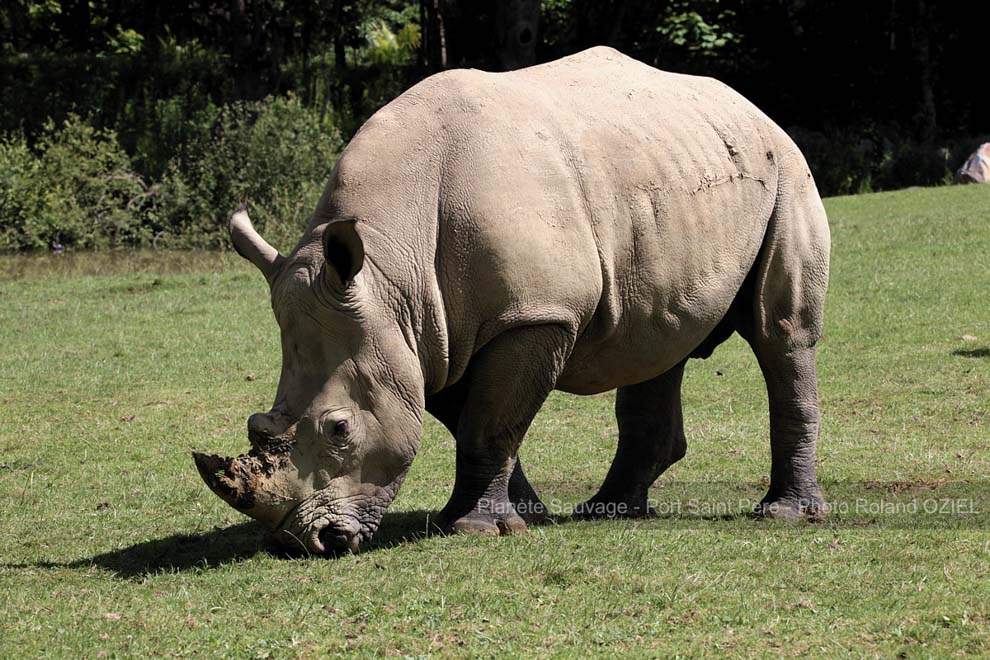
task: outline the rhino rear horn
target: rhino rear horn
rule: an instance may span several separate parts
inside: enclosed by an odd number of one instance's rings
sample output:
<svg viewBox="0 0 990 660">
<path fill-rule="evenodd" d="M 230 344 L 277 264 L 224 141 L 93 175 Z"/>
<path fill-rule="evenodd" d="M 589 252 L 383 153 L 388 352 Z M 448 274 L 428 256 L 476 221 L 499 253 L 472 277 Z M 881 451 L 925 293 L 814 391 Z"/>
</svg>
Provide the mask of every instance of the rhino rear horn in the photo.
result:
<svg viewBox="0 0 990 660">
<path fill-rule="evenodd" d="M 274 247 L 265 241 L 255 229 L 247 213 L 247 207 L 244 205 L 235 210 L 229 220 L 229 230 L 232 243 L 235 249 L 240 255 L 253 263 L 263 274 L 270 283 L 275 273 L 283 258 Z"/>
</svg>

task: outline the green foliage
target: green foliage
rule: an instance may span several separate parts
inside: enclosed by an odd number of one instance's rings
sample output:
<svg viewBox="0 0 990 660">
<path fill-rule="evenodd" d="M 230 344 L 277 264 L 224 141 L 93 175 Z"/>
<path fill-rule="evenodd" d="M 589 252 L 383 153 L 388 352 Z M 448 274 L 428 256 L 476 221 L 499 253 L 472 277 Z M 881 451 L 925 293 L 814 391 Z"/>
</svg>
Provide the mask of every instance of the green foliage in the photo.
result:
<svg viewBox="0 0 990 660">
<path fill-rule="evenodd" d="M 874 148 L 872 142 L 861 139 L 850 143 L 847 136 L 827 136 L 823 133 L 792 128 L 789 133 L 803 153 L 814 176 L 816 184 L 822 195 L 841 195 L 873 191 L 873 178 L 875 166 Z"/>
<path fill-rule="evenodd" d="M 296 238 L 309 219 L 341 147 L 340 136 L 332 126 L 321 122 L 317 113 L 304 107 L 297 98 L 290 96 L 251 103 L 238 103 L 226 107 L 220 112 L 208 138 L 199 142 L 171 163 L 163 181 L 163 202 L 168 211 L 170 223 L 165 243 L 209 247 L 226 246 L 227 238 L 225 220 L 234 207 L 245 201 L 250 202 L 252 218 L 273 242 L 285 242 Z"/>
<path fill-rule="evenodd" d="M 833 129 L 822 132 L 793 127 L 788 131 L 803 152 L 821 193 L 828 196 L 852 194 L 917 186 L 932 186 L 950 183 L 955 171 L 978 145 L 988 140 L 988 136 L 963 136 L 942 140 L 934 144 L 917 141 L 895 126 L 868 126 L 843 130 Z"/>
<path fill-rule="evenodd" d="M 738 43 L 740 37 L 724 26 L 735 18 L 735 11 L 719 7 L 718 0 L 706 2 L 694 2 L 687 0 L 677 0 L 669 5 L 668 12 L 661 23 L 656 29 L 670 45 L 685 49 L 690 52 L 708 57 L 716 57 L 722 49 L 729 45 Z M 704 11 L 708 17 L 703 16 L 698 10 Z"/>
<path fill-rule="evenodd" d="M 131 171 L 129 159 L 120 147 L 115 132 L 95 129 L 78 116 L 72 115 L 60 126 L 48 121 L 33 153 L 20 138 L 9 138 L 2 144 L 0 160 L 7 171 L 3 174 L 0 210 L 0 249 L 22 249 L 43 247 L 53 242 L 88 247 L 101 247 L 143 243 L 149 238 L 144 221 L 152 203 L 153 193 L 139 176 Z"/>
<path fill-rule="evenodd" d="M 145 103 L 127 102 L 122 122 L 128 130 L 134 155 L 133 159 L 135 166 L 152 178 L 160 179 L 173 159 L 198 148 L 209 139 L 211 129 L 219 118 L 220 109 L 205 98 L 191 95 L 149 100 Z"/>
<path fill-rule="evenodd" d="M 397 32 L 393 31 L 385 20 L 380 19 L 369 23 L 367 31 L 367 46 L 363 49 L 361 54 L 370 62 L 379 65 L 403 66 L 414 63 L 420 44 L 420 27 L 414 23 L 407 23 Z"/>
<path fill-rule="evenodd" d="M 153 245 L 157 247 L 219 247 L 227 244 L 225 218 L 236 205 L 249 200 L 254 219 L 273 241 L 285 243 L 296 238 L 310 217 L 342 145 L 334 127 L 291 96 L 187 113 L 178 98 L 156 102 L 158 139 L 177 141 L 184 145 L 168 164 L 161 184 L 149 185 L 135 173 L 114 132 L 98 129 L 74 114 L 61 126 L 49 121 L 33 150 L 19 134 L 0 140 L 0 250 L 42 249 L 54 242 L 76 247 L 111 247 L 125 245 Z"/>
<path fill-rule="evenodd" d="M 32 19 L 38 21 L 50 21 L 55 17 L 61 13 L 61 6 L 57 0 L 42 0 L 38 1 L 26 1 L 21 3 L 26 7 L 28 16 Z"/>
<path fill-rule="evenodd" d="M 8 168 L 1 174 L 0 249 L 34 249 L 56 240 L 82 246 L 134 244 L 222 245 L 221 219 L 233 198 L 251 197 L 263 222 L 285 239 L 312 205 L 339 147 L 338 131 L 346 140 L 374 112 L 438 66 L 441 25 L 447 66 L 489 69 L 502 66 L 498 51 L 508 42 L 504 33 L 520 3 L 416 2 L 409 0 L 353 0 L 329 3 L 271 0 L 169 4 L 96 0 L 16 0 L 0 6 L 0 156 Z M 537 60 L 548 61 L 600 43 L 610 45 L 641 61 L 667 70 L 716 77 L 737 89 L 782 126 L 803 126 L 795 133 L 824 195 L 944 183 L 990 128 L 966 68 L 947 64 L 980 60 L 981 25 L 946 3 L 868 4 L 851 8 L 835 0 L 750 3 L 743 0 L 543 0 L 537 32 Z M 230 171 L 234 149 L 278 160 Z M 73 149 L 84 155 L 83 142 L 101 158 L 90 167 L 64 154 Z M 77 133 L 45 157 L 66 120 Z M 269 111 L 303 123 L 294 128 L 264 119 Z M 79 117 L 85 117 L 90 132 L 82 136 Z M 94 181 L 101 181 L 106 193 L 94 194 Z"/>
<path fill-rule="evenodd" d="M 338 104 L 346 117 L 345 128 L 350 132 L 356 131 L 364 120 L 378 109 L 403 92 L 419 74 L 418 59 L 422 36 L 417 12 L 410 11 L 413 6 L 407 6 L 404 11 L 381 9 L 379 15 L 371 14 L 359 28 L 362 39 L 348 53 L 351 69 L 348 75 L 339 82 L 346 92 L 350 102 Z"/>
<path fill-rule="evenodd" d="M 49 121 L 38 144 L 40 172 L 44 177 L 35 179 L 45 187 L 41 193 L 45 201 L 40 219 L 45 239 L 89 247 L 98 247 L 140 243 L 148 237 L 142 226 L 142 212 L 151 193 L 140 177 L 131 170 L 129 158 L 119 146 L 115 131 L 99 130 L 73 114 L 60 127 Z"/>
<path fill-rule="evenodd" d="M 219 113 L 218 101 L 230 95 L 230 79 L 224 75 L 225 59 L 220 53 L 204 47 L 196 40 L 179 41 L 168 33 L 157 41 L 157 57 L 147 78 L 136 93 L 128 97 L 119 110 L 118 122 L 123 145 L 133 156 L 135 167 L 149 178 L 159 180 L 174 157 L 206 138 Z"/>
<path fill-rule="evenodd" d="M 23 136 L 14 134 L 0 139 L 0 249 L 44 247 L 44 241 L 38 234 L 34 225 L 39 214 L 41 200 L 37 199 L 34 193 L 39 166 L 37 159 L 28 146 Z"/>
<path fill-rule="evenodd" d="M 142 50 L 144 39 L 143 35 L 133 29 L 125 29 L 117 24 L 115 34 L 108 37 L 108 44 L 113 52 L 122 55 L 136 55 Z"/>
</svg>

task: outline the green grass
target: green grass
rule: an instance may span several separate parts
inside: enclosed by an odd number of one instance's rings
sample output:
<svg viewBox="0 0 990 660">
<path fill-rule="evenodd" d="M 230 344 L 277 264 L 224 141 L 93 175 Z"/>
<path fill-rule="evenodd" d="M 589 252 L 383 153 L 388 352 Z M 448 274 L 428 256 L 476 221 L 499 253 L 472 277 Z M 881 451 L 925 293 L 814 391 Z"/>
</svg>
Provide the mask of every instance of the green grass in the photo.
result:
<svg viewBox="0 0 990 660">
<path fill-rule="evenodd" d="M 832 281 L 819 363 L 824 430 L 820 444 L 820 482 L 838 510 L 827 523 L 780 524 L 749 519 L 742 503 L 763 495 L 769 466 L 765 396 L 755 360 L 738 337 L 687 369 L 684 396 L 689 455 L 661 478 L 652 494 L 666 514 L 650 521 L 548 524 L 518 538 L 423 537 L 429 515 L 444 504 L 453 480 L 453 441 L 432 419 L 412 472 L 384 522 L 376 548 L 337 560 L 277 558 L 265 552 L 255 526 L 207 491 L 188 456 L 191 448 L 235 452 L 246 449 L 244 418 L 271 403 L 279 367 L 277 336 L 262 278 L 232 255 L 142 254 L 0 259 L 0 655 L 144 655 L 319 656 L 341 652 L 404 654 L 797 654 L 936 655 L 990 652 L 990 310 L 990 185 L 837 198 L 826 201 L 833 229 Z M 554 394 L 534 424 L 522 450 L 530 478 L 548 501 L 567 507 L 591 495 L 604 476 L 614 449 L 613 394 L 583 398 Z M 948 503 L 949 510 L 925 512 L 929 502 Z M 896 511 L 870 509 L 881 503 L 900 505 Z"/>
</svg>

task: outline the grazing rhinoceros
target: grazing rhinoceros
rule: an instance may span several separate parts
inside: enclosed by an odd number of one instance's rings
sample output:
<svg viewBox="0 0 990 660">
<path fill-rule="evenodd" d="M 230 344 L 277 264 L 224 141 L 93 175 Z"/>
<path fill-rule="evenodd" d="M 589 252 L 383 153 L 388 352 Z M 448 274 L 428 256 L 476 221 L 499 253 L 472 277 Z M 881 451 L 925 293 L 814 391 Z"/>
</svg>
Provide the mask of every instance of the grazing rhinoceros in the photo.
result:
<svg viewBox="0 0 990 660">
<path fill-rule="evenodd" d="M 366 123 L 342 154 L 303 238 L 288 256 L 281 255 L 257 234 L 243 209 L 230 218 L 232 244 L 266 276 L 281 336 L 282 370 L 273 408 L 247 419 L 250 453 L 233 459 L 196 454 L 199 471 L 212 490 L 237 509 L 261 522 L 277 538 L 315 552 L 357 548 L 372 537 L 418 451 L 425 411 L 439 419 L 456 437 L 456 477 L 451 498 L 435 522 L 442 530 L 497 535 L 521 531 L 542 509 L 516 458 L 522 438 L 551 389 L 587 395 L 617 388 L 618 451 L 600 491 L 577 511 L 585 517 L 646 515 L 648 487 L 686 452 L 679 390 L 686 359 L 707 356 L 735 330 L 749 342 L 759 360 L 769 393 L 771 477 L 759 514 L 788 518 L 824 511 L 814 471 L 819 423 L 814 346 L 821 333 L 830 241 L 826 216 L 806 161 L 783 131 L 744 98 L 715 80 L 658 71 L 607 48 L 595 48 L 557 61 L 506 74 L 456 69 L 427 78 L 389 104 Z"/>
</svg>

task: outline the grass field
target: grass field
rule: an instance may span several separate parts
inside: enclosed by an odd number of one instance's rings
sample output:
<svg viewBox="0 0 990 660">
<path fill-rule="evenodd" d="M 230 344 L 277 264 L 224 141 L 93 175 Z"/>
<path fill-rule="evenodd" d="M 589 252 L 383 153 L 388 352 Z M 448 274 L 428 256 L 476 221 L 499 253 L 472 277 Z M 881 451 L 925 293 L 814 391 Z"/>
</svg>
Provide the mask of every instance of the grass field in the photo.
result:
<svg viewBox="0 0 990 660">
<path fill-rule="evenodd" d="M 824 431 L 820 443 L 820 481 L 835 510 L 828 522 L 791 524 L 751 520 L 744 505 L 764 494 L 769 466 L 765 394 L 754 358 L 738 337 L 688 367 L 684 390 L 688 456 L 660 478 L 652 494 L 662 514 L 649 521 L 576 523 L 562 520 L 513 538 L 425 537 L 428 517 L 444 504 L 453 480 L 453 440 L 431 419 L 410 477 L 385 519 L 375 548 L 336 560 L 279 558 L 266 553 L 256 527 L 209 492 L 192 466 L 190 449 L 244 452 L 246 415 L 269 408 L 281 360 L 263 278 L 233 255 L 130 254 L 0 258 L 0 656 L 227 655 L 241 657 L 321 656 L 333 653 L 494 655 L 498 653 L 667 655 L 801 653 L 927 656 L 990 651 L 990 186 L 903 191 L 827 200 L 833 235 L 832 281 L 819 360 Z M 592 495 L 607 470 L 615 445 L 613 394 L 584 398 L 554 394 L 534 424 L 521 450 L 531 479 L 548 502 L 564 508 Z"/>
</svg>

